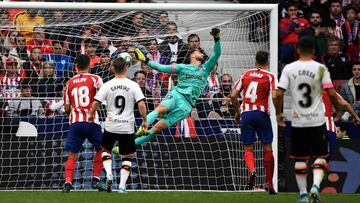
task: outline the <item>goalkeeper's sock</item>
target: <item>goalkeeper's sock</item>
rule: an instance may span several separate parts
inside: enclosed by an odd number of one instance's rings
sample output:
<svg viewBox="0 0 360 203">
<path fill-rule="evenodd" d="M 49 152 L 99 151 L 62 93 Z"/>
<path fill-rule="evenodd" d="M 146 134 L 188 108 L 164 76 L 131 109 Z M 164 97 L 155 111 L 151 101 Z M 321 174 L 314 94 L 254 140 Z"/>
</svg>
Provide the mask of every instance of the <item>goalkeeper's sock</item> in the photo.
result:
<svg viewBox="0 0 360 203">
<path fill-rule="evenodd" d="M 268 187 L 272 187 L 273 185 L 272 179 L 273 179 L 274 166 L 274 162 L 273 151 L 271 150 L 267 151 L 264 151 L 264 162 L 266 178 L 266 184 Z"/>
<path fill-rule="evenodd" d="M 73 177 L 75 169 L 76 163 L 76 158 L 75 158 L 71 156 L 67 159 L 65 166 L 65 181 L 66 183 L 70 183 L 71 185 Z"/>
<path fill-rule="evenodd" d="M 123 160 L 120 172 L 121 177 L 120 179 L 119 190 L 120 188 L 126 190 L 126 183 L 130 173 L 132 164 L 130 158 L 123 158 Z"/>
<path fill-rule="evenodd" d="M 316 185 L 319 189 L 320 187 L 320 183 L 322 182 L 324 175 L 325 177 L 326 165 L 326 160 L 323 158 L 317 158 L 314 163 L 313 166 L 313 185 Z"/>
<path fill-rule="evenodd" d="M 102 154 L 102 160 L 103 166 L 106 172 L 106 177 L 108 177 L 112 176 L 112 161 L 111 154 L 109 152 L 105 151 L 103 151 Z"/>
<path fill-rule="evenodd" d="M 300 195 L 302 194 L 306 194 L 307 192 L 307 172 L 308 174 L 307 163 L 304 161 L 296 161 L 295 164 L 295 171 L 296 181 L 299 189 Z"/>
<path fill-rule="evenodd" d="M 158 118 L 159 114 L 157 111 L 153 111 L 147 115 L 147 119 L 148 125 L 152 125 L 153 122 Z"/>
<path fill-rule="evenodd" d="M 102 151 L 100 148 L 98 151 L 97 149 L 95 156 L 94 155 L 93 171 L 93 176 L 96 177 L 100 177 L 102 169 Z"/>
<path fill-rule="evenodd" d="M 255 169 L 254 158 L 253 150 L 245 150 L 245 163 L 248 169 L 249 169 L 250 175 L 253 171 L 254 172 Z"/>
<path fill-rule="evenodd" d="M 143 143 L 148 141 L 154 137 L 154 132 L 153 134 L 152 130 L 149 130 L 147 135 L 142 136 L 135 139 L 135 143 L 136 145 L 140 145 L 143 144 Z"/>
</svg>

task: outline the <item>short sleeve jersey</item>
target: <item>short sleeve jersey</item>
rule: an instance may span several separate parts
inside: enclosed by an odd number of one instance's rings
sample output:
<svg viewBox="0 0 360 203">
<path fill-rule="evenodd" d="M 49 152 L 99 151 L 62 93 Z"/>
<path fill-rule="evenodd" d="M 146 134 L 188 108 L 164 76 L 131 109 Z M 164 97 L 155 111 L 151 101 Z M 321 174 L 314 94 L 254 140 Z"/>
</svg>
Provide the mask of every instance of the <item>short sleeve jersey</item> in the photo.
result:
<svg viewBox="0 0 360 203">
<path fill-rule="evenodd" d="M 109 132 L 121 134 L 130 134 L 134 132 L 134 125 L 135 121 L 134 112 L 134 105 L 145 98 L 138 84 L 130 79 L 124 78 L 114 78 L 103 85 L 95 96 L 95 100 L 99 101 L 101 103 L 106 102 L 107 106 L 107 117 L 105 121 L 105 129 Z"/>
<path fill-rule="evenodd" d="M 252 69 L 247 71 L 246 71 L 241 75 L 239 80 L 235 83 L 234 88 L 242 93 L 242 97 L 241 112 L 259 110 L 269 114 L 269 98 L 271 91 L 277 89 L 277 80 L 274 74 L 265 70 L 259 69 Z"/>
<path fill-rule="evenodd" d="M 82 73 L 74 76 L 67 82 L 66 89 L 64 96 L 64 104 L 71 104 L 71 111 L 69 121 L 70 125 L 75 122 L 88 122 L 88 118 L 90 114 L 90 110 L 97 90 L 103 84 L 102 80 L 99 76 L 88 73 Z M 96 114 L 94 119 L 95 123 L 99 123 L 98 115 Z"/>
<path fill-rule="evenodd" d="M 329 73 L 327 69 L 324 65 L 312 60 L 308 61 L 299 61 L 299 60 L 285 66 L 281 75 L 278 87 L 284 90 L 290 89 L 292 97 L 292 121 L 291 125 L 294 127 L 315 127 L 323 125 L 325 122 L 322 94 L 323 89 L 333 88 Z"/>
</svg>

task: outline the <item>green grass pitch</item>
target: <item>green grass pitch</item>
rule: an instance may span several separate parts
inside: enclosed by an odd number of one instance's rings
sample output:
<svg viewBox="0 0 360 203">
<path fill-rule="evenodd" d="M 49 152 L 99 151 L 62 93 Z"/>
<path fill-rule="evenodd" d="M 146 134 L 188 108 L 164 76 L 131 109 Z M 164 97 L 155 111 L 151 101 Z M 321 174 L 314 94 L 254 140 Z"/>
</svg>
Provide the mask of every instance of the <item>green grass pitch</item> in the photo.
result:
<svg viewBox="0 0 360 203">
<path fill-rule="evenodd" d="M 293 193 L 280 193 L 275 196 L 271 196 L 264 192 L 244 193 L 246 192 L 135 192 L 130 192 L 126 194 L 120 194 L 115 191 L 110 193 L 98 192 L 82 192 L 74 191 L 65 194 L 58 191 L 47 191 L 41 192 L 37 191 L 31 192 L 26 192 L 8 191 L 10 192 L 0 191 L 0 202 L 3 203 L 83 203 L 134 203 L 243 203 L 255 203 L 259 202 L 270 203 L 295 203 L 297 199 L 297 194 Z M 321 194 L 321 203 L 335 203 L 339 202 L 354 203 L 360 203 L 360 194 Z"/>
</svg>

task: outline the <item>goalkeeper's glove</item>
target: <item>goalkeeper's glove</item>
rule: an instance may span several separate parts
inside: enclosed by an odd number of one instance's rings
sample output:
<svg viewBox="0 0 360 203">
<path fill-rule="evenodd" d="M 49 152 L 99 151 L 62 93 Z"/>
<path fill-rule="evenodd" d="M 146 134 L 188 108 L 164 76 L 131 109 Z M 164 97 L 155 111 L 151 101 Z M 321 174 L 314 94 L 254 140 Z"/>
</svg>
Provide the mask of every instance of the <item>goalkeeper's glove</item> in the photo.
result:
<svg viewBox="0 0 360 203">
<path fill-rule="evenodd" d="M 135 50 L 134 50 L 136 58 L 142 62 L 146 64 L 147 64 L 149 60 L 146 56 L 139 48 L 135 48 Z"/>
<path fill-rule="evenodd" d="M 215 41 L 218 41 L 220 38 L 220 30 L 217 28 L 212 28 L 212 31 L 211 29 L 210 33 L 214 38 Z"/>
</svg>

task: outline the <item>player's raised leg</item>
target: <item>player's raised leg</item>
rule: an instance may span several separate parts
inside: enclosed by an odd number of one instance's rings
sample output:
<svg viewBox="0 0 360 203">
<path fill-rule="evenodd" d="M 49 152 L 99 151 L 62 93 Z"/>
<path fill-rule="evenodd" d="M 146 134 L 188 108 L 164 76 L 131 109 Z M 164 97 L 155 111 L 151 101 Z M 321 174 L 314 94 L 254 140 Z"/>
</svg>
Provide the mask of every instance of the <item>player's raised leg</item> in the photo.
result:
<svg viewBox="0 0 360 203">
<path fill-rule="evenodd" d="M 147 115 L 147 120 L 149 125 L 152 125 L 155 120 L 160 117 L 164 114 L 168 112 L 168 107 L 163 104 L 160 104 L 156 109 Z M 155 133 L 153 133 L 147 132 L 146 135 L 142 128 L 139 128 L 136 133 L 139 136 L 143 136 L 138 138 L 137 138 L 135 142 L 137 146 L 151 139 Z"/>
<path fill-rule="evenodd" d="M 181 93 L 175 92 L 177 91 L 171 90 L 167 95 L 155 111 L 160 112 L 162 119 L 151 128 L 148 132 L 146 136 L 139 137 L 135 139 L 135 144 L 138 145 L 150 140 L 154 135 L 160 133 L 165 129 L 174 125 L 178 122 L 186 118 L 190 114 L 192 107 L 189 103 L 184 97 Z M 149 119 L 153 119 L 153 117 L 149 118 L 150 113 L 147 118 L 150 123 Z"/>
</svg>

